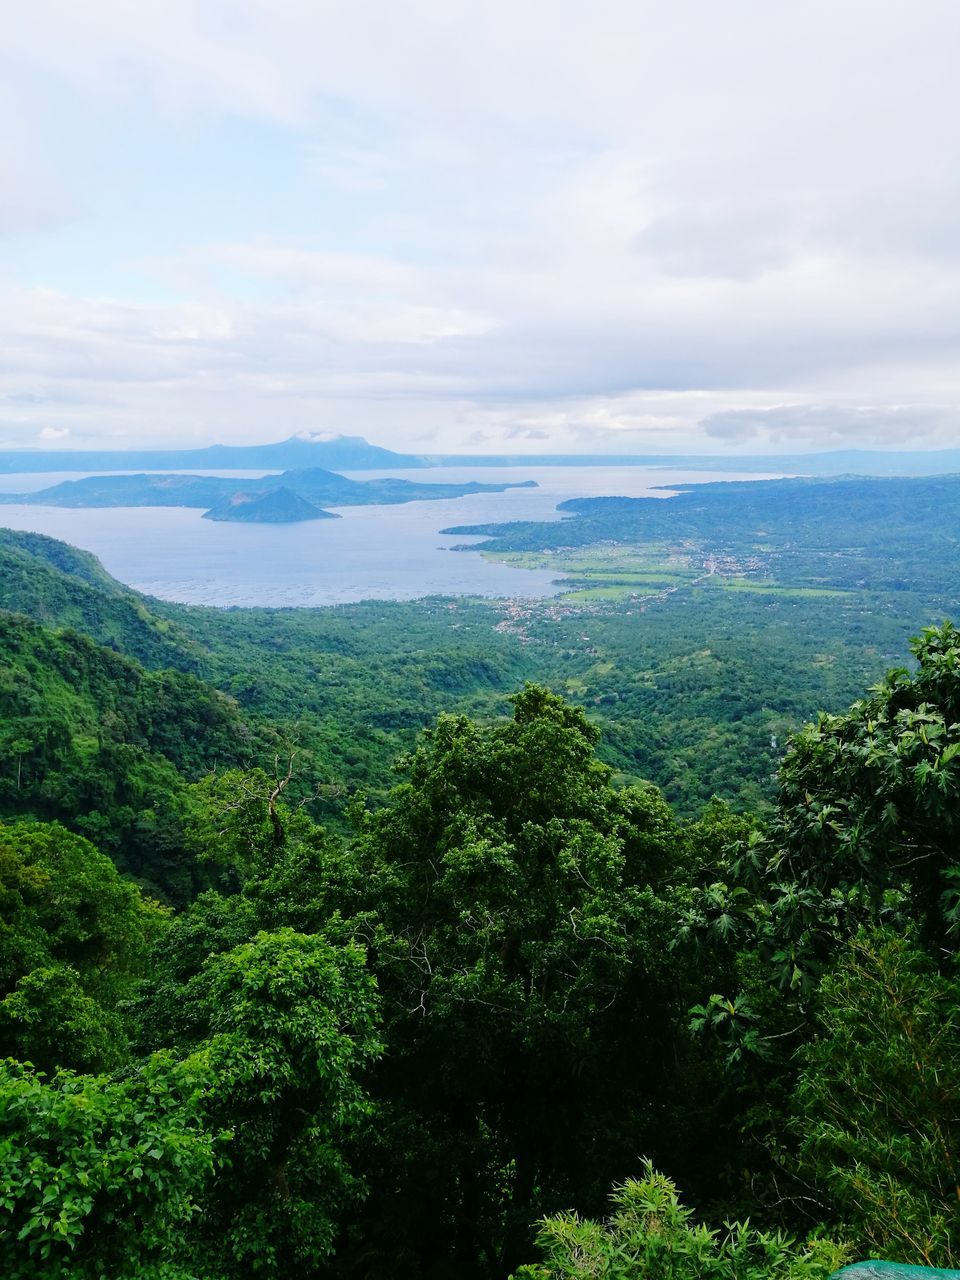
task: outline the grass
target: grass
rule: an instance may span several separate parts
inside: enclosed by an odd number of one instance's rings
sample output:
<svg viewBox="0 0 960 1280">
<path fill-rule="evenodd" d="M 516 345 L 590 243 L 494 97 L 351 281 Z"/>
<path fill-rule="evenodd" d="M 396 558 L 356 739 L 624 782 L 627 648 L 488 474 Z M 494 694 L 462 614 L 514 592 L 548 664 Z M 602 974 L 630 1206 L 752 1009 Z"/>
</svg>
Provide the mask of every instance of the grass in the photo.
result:
<svg viewBox="0 0 960 1280">
<path fill-rule="evenodd" d="M 484 557 L 492 562 L 505 564 L 512 567 L 553 571 L 579 578 L 601 576 L 606 580 L 613 577 L 639 581 L 652 580 L 677 585 L 698 576 L 698 571 L 687 567 L 686 558 L 656 547 L 635 548 L 623 547 L 592 547 L 586 555 L 583 551 L 539 552 L 481 552 Z"/>
<path fill-rule="evenodd" d="M 642 598 L 696 583 L 729 592 L 793 599 L 843 597 L 852 593 L 838 588 L 814 586 L 789 586 L 776 581 L 730 576 L 730 570 L 705 577 L 699 556 L 694 565 L 688 555 L 666 545 L 618 546 L 599 545 L 591 548 L 565 551 L 522 551 L 482 553 L 489 560 L 520 568 L 554 571 L 561 581 L 567 578 L 562 598 L 570 603 L 619 602 Z"/>
<path fill-rule="evenodd" d="M 561 582 L 567 578 L 562 599 L 570 603 L 621 602 L 648 596 L 692 583 L 701 575 L 701 570 L 687 567 L 686 559 L 659 547 L 638 548 L 598 546 L 587 551 L 483 553 L 489 560 L 520 568 L 554 571 Z"/>
<path fill-rule="evenodd" d="M 562 599 L 566 602 L 621 601 L 657 594 L 654 590 L 640 588 L 636 585 L 626 585 L 606 584 L 579 588 L 563 593 Z"/>
<path fill-rule="evenodd" d="M 828 597 L 843 597 L 852 594 L 845 590 L 837 588 L 802 587 L 788 587 L 775 582 L 760 582 L 737 578 L 727 578 L 715 575 L 707 580 L 711 585 L 727 591 L 774 595 L 803 598 Z"/>
<path fill-rule="evenodd" d="M 566 568 L 563 572 L 573 580 L 578 582 L 582 581 L 589 584 L 634 585 L 641 588 L 658 589 L 682 585 L 693 579 L 672 574 L 638 572 L 634 573 L 597 571 L 583 571 L 575 572 Z"/>
</svg>

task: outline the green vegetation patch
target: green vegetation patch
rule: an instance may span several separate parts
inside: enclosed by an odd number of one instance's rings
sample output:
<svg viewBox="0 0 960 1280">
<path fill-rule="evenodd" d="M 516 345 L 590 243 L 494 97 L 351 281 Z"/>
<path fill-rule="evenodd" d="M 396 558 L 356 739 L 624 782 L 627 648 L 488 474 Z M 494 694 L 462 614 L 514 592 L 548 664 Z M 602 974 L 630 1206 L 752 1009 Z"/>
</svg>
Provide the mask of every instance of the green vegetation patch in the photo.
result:
<svg viewBox="0 0 960 1280">
<path fill-rule="evenodd" d="M 626 547 L 613 547 L 599 545 L 588 548 L 587 554 L 560 549 L 542 552 L 482 551 L 482 555 L 490 561 L 520 568 L 555 571 L 578 577 L 598 576 L 637 579 L 668 583 L 680 583 L 692 580 L 700 574 L 701 570 L 687 566 L 688 555 L 678 555 L 677 550 L 658 546 Z"/>
<path fill-rule="evenodd" d="M 705 585 L 722 589 L 727 591 L 773 595 L 785 597 L 802 598 L 821 598 L 850 596 L 850 591 L 838 588 L 795 586 L 788 586 L 778 582 L 761 581 L 712 575 L 705 580 Z"/>
<path fill-rule="evenodd" d="M 618 584 L 614 582 L 604 582 L 588 587 L 577 587 L 570 591 L 564 591 L 563 600 L 570 602 L 581 602 L 622 601 L 657 594 L 656 587 L 644 587 L 638 584 Z"/>
</svg>

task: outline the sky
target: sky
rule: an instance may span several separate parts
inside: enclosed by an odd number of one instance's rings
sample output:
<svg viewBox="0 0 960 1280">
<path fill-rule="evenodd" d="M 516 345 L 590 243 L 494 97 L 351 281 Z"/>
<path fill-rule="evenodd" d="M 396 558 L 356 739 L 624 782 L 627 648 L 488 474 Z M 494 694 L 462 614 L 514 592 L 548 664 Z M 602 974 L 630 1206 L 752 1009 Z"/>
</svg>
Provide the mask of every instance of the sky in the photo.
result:
<svg viewBox="0 0 960 1280">
<path fill-rule="evenodd" d="M 756 453 L 847 448 L 960 447 L 960 5 L 954 0 L 804 0 L 590 0 L 267 0 L 33 0 L 7 8 L 0 51 L 0 447 L 122 447 L 262 442 L 299 434 L 353 434 L 411 451 Z"/>
</svg>

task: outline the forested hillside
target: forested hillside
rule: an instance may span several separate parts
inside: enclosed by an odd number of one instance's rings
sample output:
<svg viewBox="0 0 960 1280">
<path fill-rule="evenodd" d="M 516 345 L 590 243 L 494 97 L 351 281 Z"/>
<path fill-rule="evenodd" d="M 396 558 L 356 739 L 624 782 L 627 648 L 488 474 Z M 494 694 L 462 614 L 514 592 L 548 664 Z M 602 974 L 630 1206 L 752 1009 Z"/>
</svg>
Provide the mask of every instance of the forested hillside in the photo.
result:
<svg viewBox="0 0 960 1280">
<path fill-rule="evenodd" d="M 195 873 L 183 851 L 187 785 L 214 769 L 250 763 L 270 748 L 261 731 L 252 727 L 235 702 L 189 674 L 171 671 L 147 672 L 138 664 L 72 631 L 52 632 L 19 615 L 0 611 L 0 814 L 61 820 L 96 842 L 124 870 L 142 879 L 156 893 L 182 899 L 192 886 Z"/>
<path fill-rule="evenodd" d="M 0 612 L 0 729 L 0 1262 L 9 1277 L 249 1280 L 257 1276 L 567 1280 L 588 1276 L 821 1280 L 846 1258 L 878 1255 L 951 1267 L 960 1261 L 957 1148 L 960 873 L 960 636 L 949 624 L 923 632 L 908 669 L 896 669 L 845 713 L 825 715 L 793 736 L 763 811 L 745 804 L 734 712 L 778 685 L 794 715 L 834 662 L 813 664 L 797 690 L 787 682 L 841 626 L 837 614 L 734 689 L 717 680 L 724 669 L 745 674 L 757 651 L 743 640 L 689 654 L 683 631 L 649 669 L 625 659 L 639 630 L 623 617 L 520 618 L 471 602 L 304 612 L 182 610 L 145 601 L 108 580 L 93 561 L 57 544 L 17 536 L 4 543 L 6 600 L 93 634 Z M 633 698 L 594 701 L 591 715 L 542 683 L 523 683 L 538 663 L 588 688 L 643 686 L 659 738 L 631 744 Z M 679 814 L 637 768 L 614 770 L 602 757 L 657 760 L 657 750 L 693 761 L 708 715 L 696 779 Z M 727 762 L 738 807 L 696 799 Z M 675 736 L 657 712 L 659 694 L 680 710 Z M 590 630 L 577 649 L 556 643 L 569 625 Z M 619 643 L 622 665 L 597 672 L 598 655 Z"/>
<path fill-rule="evenodd" d="M 173 914 L 154 905 L 84 839 L 48 822 L 7 823 L 0 833 L 0 879 L 6 928 L 0 942 L 0 1212 L 0 1257 L 9 1276 L 572 1276 L 619 1275 L 823 1277 L 843 1259 L 864 1252 L 946 1265 L 958 1262 L 955 1008 L 960 1000 L 951 942 L 955 926 L 960 636 L 946 626 L 918 643 L 916 675 L 896 671 L 872 696 L 800 733 L 783 763 L 777 809 L 767 824 L 713 804 L 697 822 L 680 822 L 652 786 L 618 784 L 596 755 L 599 733 L 578 709 L 535 684 L 515 695 L 512 718 L 489 723 L 445 714 L 400 764 L 400 780 L 383 807 L 353 806 L 348 837 L 326 831 L 265 772 L 227 768 L 190 785 L 187 848 L 221 876 Z M 152 706 L 149 675 L 88 643 L 8 619 L 24 669 L 37 669 L 72 727 L 83 727 L 83 692 L 106 699 L 108 682 L 128 734 L 147 732 L 136 711 Z M 154 750 L 189 770 L 199 759 L 160 730 Z M 619 1210 L 602 1226 L 612 1186 Z"/>
<path fill-rule="evenodd" d="M 149 610 L 144 599 L 109 576 L 93 555 L 43 535 L 0 529 L 0 609 L 22 613 L 47 626 L 74 629 L 151 667 L 170 667 L 194 671 L 199 655 L 183 631 Z"/>
<path fill-rule="evenodd" d="M 911 591 L 792 594 L 788 591 L 724 589 L 740 580 L 718 578 L 674 591 L 659 589 L 648 600 L 579 600 L 521 604 L 455 599 L 411 603 L 369 602 L 324 609 L 202 609 L 151 601 L 111 580 L 91 557 L 46 537 L 6 532 L 0 535 L 0 606 L 26 614 L 48 626 L 73 628 L 153 669 L 190 671 L 235 699 L 246 716 L 266 726 L 284 749 L 300 751 L 297 778 L 305 793 L 323 787 L 318 816 L 343 824 L 345 799 L 357 788 L 380 800 L 390 790 L 392 762 L 441 711 L 460 710 L 486 718 L 504 715 L 507 696 L 527 679 L 542 682 L 583 704 L 604 729 L 600 752 L 623 778 L 655 781 L 681 813 L 693 817 L 715 793 L 739 805 L 761 810 L 773 802 L 775 769 L 785 737 L 822 707 L 842 706 L 898 659 L 917 624 L 944 616 L 942 595 Z M 273 752 L 257 762 L 272 768 Z"/>
</svg>

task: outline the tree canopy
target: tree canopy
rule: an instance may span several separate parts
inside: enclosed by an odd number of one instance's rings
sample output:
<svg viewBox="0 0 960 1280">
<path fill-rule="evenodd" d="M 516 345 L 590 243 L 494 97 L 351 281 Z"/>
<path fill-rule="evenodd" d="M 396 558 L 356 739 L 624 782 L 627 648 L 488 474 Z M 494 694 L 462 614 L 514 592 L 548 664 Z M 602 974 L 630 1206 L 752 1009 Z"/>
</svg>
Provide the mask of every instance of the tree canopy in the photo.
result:
<svg viewBox="0 0 960 1280">
<path fill-rule="evenodd" d="M 438 714 L 397 761 L 393 788 L 341 796 L 322 767 L 323 733 L 273 732 L 191 674 L 150 671 L 89 641 L 0 614 L 0 639 L 13 659 L 0 678 L 0 801 L 0 1157 L 0 1261 L 9 1276 L 238 1280 L 295 1275 L 310 1280 L 611 1277 L 621 1280 L 822 1280 L 838 1262 L 867 1252 L 949 1266 L 960 1258 L 955 1150 L 960 992 L 954 954 L 960 910 L 957 810 L 960 746 L 960 635 L 949 623 L 921 634 L 909 669 L 894 671 L 841 714 L 824 715 L 791 738 L 771 810 L 745 813 L 716 798 L 695 817 L 679 816 L 655 787 L 610 766 L 596 717 L 542 683 L 524 683 L 505 710 L 493 700 Z M 259 617 L 260 640 L 275 647 L 279 687 L 304 675 L 301 625 Z M 312 658 L 314 680 L 363 665 L 342 619 Z M 407 655 L 418 679 L 476 690 L 462 663 Z M 112 622 L 135 631 L 128 597 L 109 595 Z M 711 655 L 672 671 L 678 682 L 705 679 Z M 164 652 L 183 637 L 143 623 Z M 75 574 L 94 592 L 97 576 L 82 559 Z M 243 678 L 268 680 L 269 663 Z"/>
</svg>

